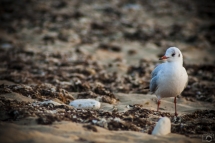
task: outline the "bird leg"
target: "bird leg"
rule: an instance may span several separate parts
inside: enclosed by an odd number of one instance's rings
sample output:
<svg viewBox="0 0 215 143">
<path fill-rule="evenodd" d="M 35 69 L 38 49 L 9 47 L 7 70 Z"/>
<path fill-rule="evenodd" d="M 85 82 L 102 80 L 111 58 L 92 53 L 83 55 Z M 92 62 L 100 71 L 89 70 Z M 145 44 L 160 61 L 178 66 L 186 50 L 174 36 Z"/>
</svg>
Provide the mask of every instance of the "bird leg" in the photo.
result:
<svg viewBox="0 0 215 143">
<path fill-rule="evenodd" d="M 177 114 L 176 103 L 176 97 L 174 98 L 175 108 L 175 116 L 179 115 Z"/>
<path fill-rule="evenodd" d="M 160 99 L 157 101 L 157 111 L 159 111 L 159 106 L 161 102 Z"/>
</svg>

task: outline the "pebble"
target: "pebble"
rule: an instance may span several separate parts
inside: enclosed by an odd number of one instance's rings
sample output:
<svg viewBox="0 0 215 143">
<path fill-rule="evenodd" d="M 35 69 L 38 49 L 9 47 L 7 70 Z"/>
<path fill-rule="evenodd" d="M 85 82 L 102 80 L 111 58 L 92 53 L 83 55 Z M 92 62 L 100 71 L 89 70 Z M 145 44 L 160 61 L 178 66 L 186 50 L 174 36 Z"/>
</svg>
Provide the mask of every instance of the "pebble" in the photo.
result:
<svg viewBox="0 0 215 143">
<path fill-rule="evenodd" d="M 8 43 L 3 43 L 5 44 L 1 44 L 1 48 L 4 49 L 10 49 L 14 47 L 12 45 Z"/>
<path fill-rule="evenodd" d="M 169 118 L 167 117 L 162 117 L 158 122 L 154 128 L 152 132 L 152 135 L 156 135 L 161 136 L 169 134 L 171 131 L 171 123 Z"/>
<path fill-rule="evenodd" d="M 101 103 L 100 102 L 93 99 L 76 99 L 78 100 L 71 101 L 69 105 L 79 109 L 99 109 L 101 105 Z"/>
</svg>

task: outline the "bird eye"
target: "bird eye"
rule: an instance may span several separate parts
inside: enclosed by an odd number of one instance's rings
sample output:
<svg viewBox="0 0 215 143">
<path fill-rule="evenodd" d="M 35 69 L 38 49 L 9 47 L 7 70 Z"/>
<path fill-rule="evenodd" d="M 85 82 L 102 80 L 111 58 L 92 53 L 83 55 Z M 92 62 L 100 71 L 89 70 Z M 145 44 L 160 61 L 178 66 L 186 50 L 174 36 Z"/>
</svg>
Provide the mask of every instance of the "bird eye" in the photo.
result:
<svg viewBox="0 0 215 143">
<path fill-rule="evenodd" d="M 180 57 L 180 53 L 179 56 L 177 57 Z"/>
<path fill-rule="evenodd" d="M 172 56 L 173 58 L 175 55 L 175 53 L 173 53 Z"/>
</svg>

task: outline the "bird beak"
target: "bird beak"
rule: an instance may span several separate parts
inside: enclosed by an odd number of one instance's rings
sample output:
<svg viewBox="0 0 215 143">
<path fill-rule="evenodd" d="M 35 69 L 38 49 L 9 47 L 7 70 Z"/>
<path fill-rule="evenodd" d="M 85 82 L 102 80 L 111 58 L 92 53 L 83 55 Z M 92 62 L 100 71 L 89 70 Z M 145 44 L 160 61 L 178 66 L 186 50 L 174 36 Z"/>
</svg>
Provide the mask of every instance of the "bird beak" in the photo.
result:
<svg viewBox="0 0 215 143">
<path fill-rule="evenodd" d="M 163 56 L 158 60 L 164 60 L 169 58 L 170 57 Z"/>
</svg>

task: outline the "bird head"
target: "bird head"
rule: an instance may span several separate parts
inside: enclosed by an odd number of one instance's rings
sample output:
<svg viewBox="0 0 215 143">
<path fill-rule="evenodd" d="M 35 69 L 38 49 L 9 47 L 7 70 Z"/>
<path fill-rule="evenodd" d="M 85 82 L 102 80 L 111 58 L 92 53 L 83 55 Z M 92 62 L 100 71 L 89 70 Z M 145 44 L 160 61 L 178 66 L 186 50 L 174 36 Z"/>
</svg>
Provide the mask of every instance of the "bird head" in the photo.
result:
<svg viewBox="0 0 215 143">
<path fill-rule="evenodd" d="M 171 47 L 167 49 L 165 55 L 160 58 L 160 60 L 166 60 L 168 62 L 180 62 L 182 65 L 183 61 L 183 56 L 181 52 L 178 48 L 174 47 Z"/>
</svg>

